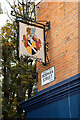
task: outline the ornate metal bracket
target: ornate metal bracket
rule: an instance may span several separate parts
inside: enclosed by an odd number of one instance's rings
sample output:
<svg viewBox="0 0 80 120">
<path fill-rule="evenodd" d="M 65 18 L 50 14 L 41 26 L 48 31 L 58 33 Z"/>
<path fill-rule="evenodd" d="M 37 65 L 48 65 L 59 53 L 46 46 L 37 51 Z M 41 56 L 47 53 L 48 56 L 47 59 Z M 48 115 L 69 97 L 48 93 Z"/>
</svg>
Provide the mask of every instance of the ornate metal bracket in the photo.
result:
<svg viewBox="0 0 80 120">
<path fill-rule="evenodd" d="M 50 28 L 50 20 L 49 22 L 45 20 L 40 20 L 35 23 L 42 24 L 45 28 L 45 32 L 49 30 Z M 46 22 L 44 25 L 43 22 Z"/>
<path fill-rule="evenodd" d="M 49 65 L 49 59 L 48 54 L 49 48 L 49 44 L 48 41 L 45 45 L 46 55 L 46 63 L 43 63 L 43 64 L 45 67 L 48 63 Z"/>
<path fill-rule="evenodd" d="M 28 12 L 28 6 L 27 8 L 28 4 L 29 3 L 24 4 L 24 2 L 20 3 L 19 1 L 18 4 L 22 6 L 23 9 L 22 12 L 17 13 L 19 12 L 17 12 L 15 2 L 14 5 L 15 7 L 11 13 L 12 16 L 16 17 L 17 25 L 17 54 L 19 55 L 18 47 L 19 45 L 18 40 L 19 42 L 19 32 L 18 28 L 19 30 L 19 25 L 18 21 L 22 20 L 20 21 L 25 22 L 29 24 L 32 24 L 38 27 L 42 27 L 43 28 L 44 36 L 44 49 L 45 53 L 44 51 L 45 55 L 45 64 L 46 66 L 49 62 L 48 53 L 47 53 L 49 49 L 48 43 L 46 43 L 45 32 L 49 30 L 50 28 L 50 21 L 42 20 L 36 21 L 35 11 L 34 13 L 35 19 L 34 18 L 34 17 L 28 15 L 27 10 Z M 38 58 L 34 58 L 37 60 L 42 61 Z M 34 10 L 35 8 L 35 4 L 33 8 Z M 26 9 L 25 7 L 26 5 Z"/>
<path fill-rule="evenodd" d="M 51 21 L 47 22 L 45 26 L 48 28 L 44 31 L 48 31 L 50 28 L 50 22 Z"/>
</svg>

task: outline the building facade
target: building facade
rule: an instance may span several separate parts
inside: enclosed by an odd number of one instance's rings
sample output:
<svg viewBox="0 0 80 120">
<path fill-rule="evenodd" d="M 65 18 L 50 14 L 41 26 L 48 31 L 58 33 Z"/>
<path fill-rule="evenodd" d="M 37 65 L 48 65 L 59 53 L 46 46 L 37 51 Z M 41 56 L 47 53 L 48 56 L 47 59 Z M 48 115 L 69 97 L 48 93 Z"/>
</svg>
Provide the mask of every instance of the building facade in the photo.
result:
<svg viewBox="0 0 80 120">
<path fill-rule="evenodd" d="M 58 118 L 56 119 L 69 118 L 75 118 L 79 119 L 80 117 L 80 68 L 80 58 L 79 60 L 80 57 L 79 52 L 80 54 L 80 49 L 79 44 L 80 46 L 79 35 L 79 24 L 80 22 L 79 17 L 80 7 L 79 2 L 45 2 L 41 1 L 37 6 L 37 21 L 50 21 L 50 28 L 46 33 L 45 35 L 46 41 L 49 45 L 47 53 L 46 62 L 47 60 L 47 65 L 44 66 L 43 63 L 41 63 L 37 61 L 37 68 L 38 78 L 37 87 L 38 91 L 37 95 L 27 100 L 20 103 L 22 107 L 26 112 L 28 120 L 29 119 L 53 119 Z M 54 67 L 54 77 L 55 79 L 51 82 L 48 83 L 44 85 L 41 85 L 41 74 L 45 71 L 53 67 Z"/>
<path fill-rule="evenodd" d="M 45 20 L 50 21 L 51 26 L 50 30 L 46 32 L 46 42 L 50 43 L 49 44 L 49 50 L 47 53 L 49 60 L 49 64 L 46 64 L 48 65 L 44 67 L 43 63 L 37 62 L 38 81 L 37 86 L 39 91 L 48 87 L 64 80 L 79 73 L 79 17 L 79 3 L 77 2 L 44 2 L 46 3 L 42 2 L 37 6 L 40 8 L 37 8 L 37 21 L 40 20 Z M 41 72 L 42 72 L 47 69 L 54 66 L 55 66 L 55 80 L 47 85 L 41 86 Z"/>
</svg>

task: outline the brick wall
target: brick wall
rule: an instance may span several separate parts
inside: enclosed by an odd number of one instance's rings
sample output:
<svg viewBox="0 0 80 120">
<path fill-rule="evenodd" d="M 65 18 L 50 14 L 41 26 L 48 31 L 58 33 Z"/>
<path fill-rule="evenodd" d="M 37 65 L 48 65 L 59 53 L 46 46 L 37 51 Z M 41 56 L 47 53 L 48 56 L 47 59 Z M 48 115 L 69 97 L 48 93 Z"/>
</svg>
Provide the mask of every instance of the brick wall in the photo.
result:
<svg viewBox="0 0 80 120">
<path fill-rule="evenodd" d="M 48 56 L 50 63 L 46 65 L 48 66 L 43 66 L 43 64 L 39 62 L 37 62 L 38 81 L 37 86 L 39 91 L 45 88 L 55 84 L 68 78 L 72 76 L 77 74 L 79 72 L 78 69 L 78 50 L 79 52 L 78 45 L 78 3 L 76 2 L 42 2 L 38 4 L 37 13 L 37 21 L 40 20 L 45 20 L 50 21 L 51 27 L 51 29 L 47 32 L 46 33 L 46 40 L 49 44 L 49 49 Z M 52 82 L 46 85 L 42 86 L 41 85 L 41 72 L 42 72 L 47 69 L 53 66 L 54 66 L 55 66 L 55 81 Z"/>
</svg>

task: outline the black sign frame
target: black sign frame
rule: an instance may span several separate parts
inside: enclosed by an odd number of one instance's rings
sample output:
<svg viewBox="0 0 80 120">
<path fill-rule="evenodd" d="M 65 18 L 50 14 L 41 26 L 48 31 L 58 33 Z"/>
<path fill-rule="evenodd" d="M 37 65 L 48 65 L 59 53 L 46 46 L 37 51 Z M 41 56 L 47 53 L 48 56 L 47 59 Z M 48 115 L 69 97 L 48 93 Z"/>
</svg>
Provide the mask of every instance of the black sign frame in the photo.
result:
<svg viewBox="0 0 80 120">
<path fill-rule="evenodd" d="M 46 42 L 45 35 L 46 29 L 46 25 L 42 24 L 43 23 L 38 23 L 36 22 L 35 24 L 28 22 L 28 23 L 24 21 L 20 20 L 17 20 L 17 59 L 19 59 L 19 22 L 24 23 L 28 25 L 34 26 L 37 27 L 42 28 L 44 32 L 44 60 L 43 65 L 46 65 Z M 49 23 L 50 25 L 50 20 Z M 50 29 L 49 27 L 48 29 Z M 37 57 L 37 59 L 38 59 L 38 58 Z"/>
</svg>

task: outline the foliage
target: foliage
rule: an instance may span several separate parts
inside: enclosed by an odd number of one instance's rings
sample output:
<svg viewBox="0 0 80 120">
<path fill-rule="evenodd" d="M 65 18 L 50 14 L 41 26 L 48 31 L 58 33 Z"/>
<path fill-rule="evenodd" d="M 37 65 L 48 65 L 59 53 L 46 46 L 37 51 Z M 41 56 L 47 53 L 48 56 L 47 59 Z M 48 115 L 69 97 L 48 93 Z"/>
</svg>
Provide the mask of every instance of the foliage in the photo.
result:
<svg viewBox="0 0 80 120">
<path fill-rule="evenodd" d="M 11 22 L 7 21 L 6 25 L 1 28 L 2 44 L 2 63 L 3 67 L 2 68 L 3 72 L 2 72 L 4 77 L 2 81 L 2 86 L 3 98 L 2 105 L 3 119 L 10 120 L 10 119 L 21 120 L 25 120 L 25 114 L 21 108 L 19 104 L 21 102 L 31 97 L 32 96 L 31 92 L 32 94 L 33 87 L 36 80 L 35 62 L 31 62 L 33 61 L 29 59 L 30 58 L 26 56 L 25 58 L 21 57 L 22 58 L 17 59 L 17 30 L 17 25 L 15 17 L 13 23 L 9 23 Z M 18 12 L 20 15 L 22 10 L 21 6 L 18 5 L 14 6 L 13 4 L 12 8 L 14 12 L 16 6 L 17 14 L 18 16 Z M 27 14 L 28 16 L 29 12 L 29 10 Z M 29 7 L 28 5 L 27 7 Z"/>
</svg>

